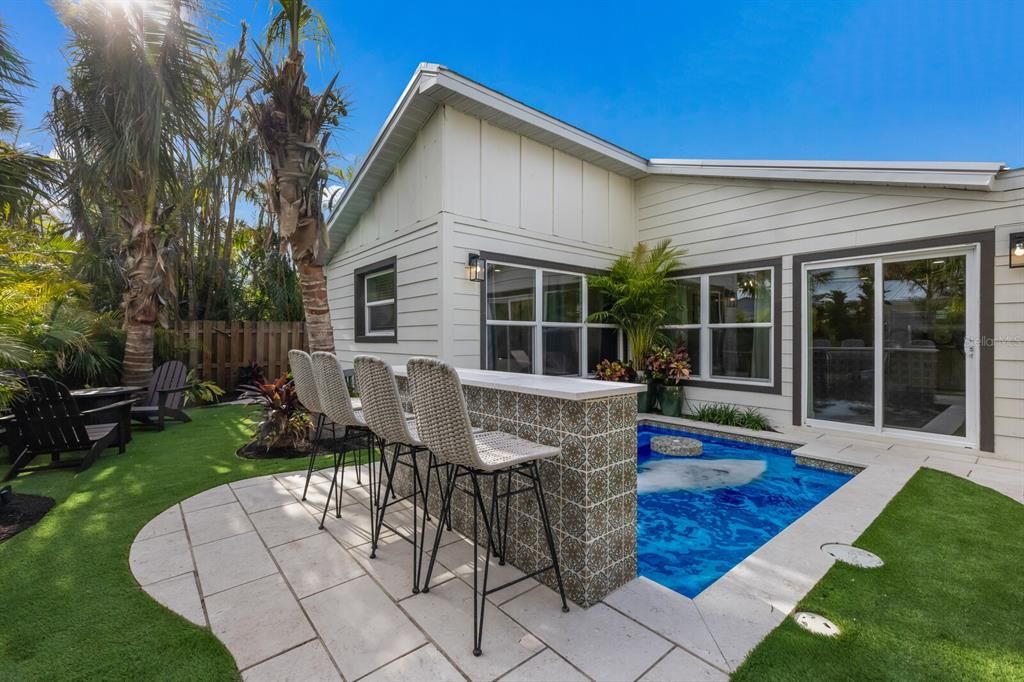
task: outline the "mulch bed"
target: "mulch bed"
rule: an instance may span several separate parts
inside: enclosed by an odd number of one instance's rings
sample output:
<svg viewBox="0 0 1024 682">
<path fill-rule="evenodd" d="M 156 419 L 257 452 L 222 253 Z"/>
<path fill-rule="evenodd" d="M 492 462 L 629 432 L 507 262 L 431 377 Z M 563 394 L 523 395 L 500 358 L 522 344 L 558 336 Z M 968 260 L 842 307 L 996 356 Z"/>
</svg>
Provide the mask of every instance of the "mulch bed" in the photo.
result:
<svg viewBox="0 0 1024 682">
<path fill-rule="evenodd" d="M 10 502 L 0 507 L 0 544 L 19 532 L 37 523 L 55 504 L 55 500 L 44 496 L 24 494 L 14 494 Z"/>
</svg>

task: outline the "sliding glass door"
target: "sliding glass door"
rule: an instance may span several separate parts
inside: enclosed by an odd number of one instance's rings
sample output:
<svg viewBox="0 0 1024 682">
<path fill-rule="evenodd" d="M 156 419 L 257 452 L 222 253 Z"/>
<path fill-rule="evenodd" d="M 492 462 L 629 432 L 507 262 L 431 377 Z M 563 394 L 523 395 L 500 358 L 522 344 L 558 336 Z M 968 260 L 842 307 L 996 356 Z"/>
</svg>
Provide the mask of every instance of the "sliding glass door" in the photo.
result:
<svg viewBox="0 0 1024 682">
<path fill-rule="evenodd" d="M 977 295 L 972 295 L 975 279 L 973 250 L 947 251 L 882 256 L 846 261 L 805 265 L 803 274 L 805 303 L 804 373 L 805 379 L 805 422 L 853 429 L 915 433 L 926 439 L 976 444 L 976 363 Z"/>
</svg>

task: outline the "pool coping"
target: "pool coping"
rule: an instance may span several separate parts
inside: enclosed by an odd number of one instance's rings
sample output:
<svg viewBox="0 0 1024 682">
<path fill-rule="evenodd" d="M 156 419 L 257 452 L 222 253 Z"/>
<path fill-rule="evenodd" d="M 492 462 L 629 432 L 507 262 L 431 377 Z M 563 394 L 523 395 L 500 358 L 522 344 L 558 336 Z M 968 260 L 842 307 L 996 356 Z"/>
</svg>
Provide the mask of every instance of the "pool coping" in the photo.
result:
<svg viewBox="0 0 1024 682">
<path fill-rule="evenodd" d="M 759 432 L 727 427 L 706 428 L 691 420 L 643 414 L 638 417 L 638 425 L 661 426 L 774 447 L 791 447 L 794 457 L 860 470 L 850 480 L 801 516 L 691 600 L 680 595 L 678 613 L 683 616 L 692 603 L 720 651 L 730 672 L 736 669 L 759 642 L 789 616 L 799 602 L 830 569 L 835 560 L 820 549 L 829 542 L 853 544 L 918 470 L 924 466 L 966 478 L 1024 503 L 1024 464 L 998 461 L 968 453 L 874 441 L 828 433 L 795 433 Z"/>
</svg>

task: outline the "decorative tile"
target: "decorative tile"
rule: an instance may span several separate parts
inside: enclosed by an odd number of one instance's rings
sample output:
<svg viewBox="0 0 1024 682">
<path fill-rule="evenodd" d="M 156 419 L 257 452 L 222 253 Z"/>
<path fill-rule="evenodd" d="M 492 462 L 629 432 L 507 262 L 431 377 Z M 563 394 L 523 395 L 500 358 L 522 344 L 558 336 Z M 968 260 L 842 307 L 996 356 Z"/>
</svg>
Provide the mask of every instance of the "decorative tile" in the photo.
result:
<svg viewBox="0 0 1024 682">
<path fill-rule="evenodd" d="M 561 430 L 570 434 L 583 435 L 586 423 L 584 412 L 583 404 L 579 402 L 569 401 L 563 401 L 561 408 Z"/>
<path fill-rule="evenodd" d="M 585 422 L 583 430 L 583 436 L 601 435 L 605 433 L 609 430 L 609 402 L 606 400 L 594 400 L 583 403 Z"/>
<path fill-rule="evenodd" d="M 539 397 L 538 408 L 539 406 L 538 425 L 555 430 L 562 430 L 561 423 L 561 401 L 557 399 L 545 396 Z"/>
<path fill-rule="evenodd" d="M 587 469 L 587 457 L 588 453 L 584 447 L 584 440 L 582 437 L 570 434 L 563 437 L 561 444 L 561 460 L 564 466 L 581 471 Z"/>
</svg>

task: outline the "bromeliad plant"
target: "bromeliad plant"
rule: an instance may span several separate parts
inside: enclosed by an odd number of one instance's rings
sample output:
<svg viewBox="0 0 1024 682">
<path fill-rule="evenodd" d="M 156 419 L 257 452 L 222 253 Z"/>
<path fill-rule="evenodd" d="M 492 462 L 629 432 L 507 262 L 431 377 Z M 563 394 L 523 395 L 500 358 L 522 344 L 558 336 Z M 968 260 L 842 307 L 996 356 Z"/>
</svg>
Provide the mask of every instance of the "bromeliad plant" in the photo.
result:
<svg viewBox="0 0 1024 682">
<path fill-rule="evenodd" d="M 250 399 L 263 406 L 264 410 L 263 418 L 258 425 L 251 441 L 269 451 L 293 449 L 306 442 L 309 423 L 308 413 L 300 402 L 293 382 L 286 373 L 273 382 L 246 385 L 241 387 L 243 398 Z"/>
</svg>

